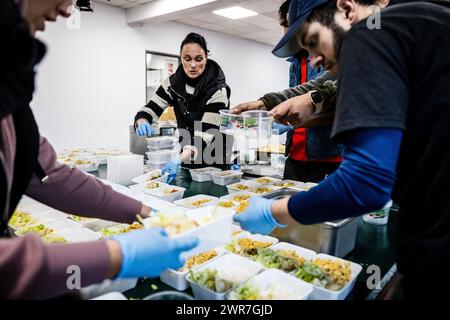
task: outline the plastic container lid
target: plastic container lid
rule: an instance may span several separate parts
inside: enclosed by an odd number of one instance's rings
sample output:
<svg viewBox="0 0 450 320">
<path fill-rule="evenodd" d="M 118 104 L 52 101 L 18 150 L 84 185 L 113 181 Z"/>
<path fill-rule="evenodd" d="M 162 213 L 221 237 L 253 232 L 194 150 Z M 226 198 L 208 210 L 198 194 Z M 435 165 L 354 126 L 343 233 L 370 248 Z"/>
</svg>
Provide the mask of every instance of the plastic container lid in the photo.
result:
<svg viewBox="0 0 450 320">
<path fill-rule="evenodd" d="M 232 134 L 237 130 L 243 129 L 244 125 L 243 116 L 239 114 L 234 114 L 230 113 L 230 110 L 226 109 L 222 109 L 224 110 L 219 110 L 220 118 L 220 131 L 226 134 Z"/>
<path fill-rule="evenodd" d="M 173 159 L 178 155 L 178 151 L 176 150 L 159 150 L 155 151 L 152 151 L 146 152 L 149 162 L 150 166 L 152 164 L 159 164 L 163 163 L 164 164 L 169 162 Z"/>
<path fill-rule="evenodd" d="M 155 137 L 146 138 L 146 139 L 149 149 L 161 149 L 174 147 L 177 142 L 177 138 L 173 136 L 157 136 Z"/>
</svg>

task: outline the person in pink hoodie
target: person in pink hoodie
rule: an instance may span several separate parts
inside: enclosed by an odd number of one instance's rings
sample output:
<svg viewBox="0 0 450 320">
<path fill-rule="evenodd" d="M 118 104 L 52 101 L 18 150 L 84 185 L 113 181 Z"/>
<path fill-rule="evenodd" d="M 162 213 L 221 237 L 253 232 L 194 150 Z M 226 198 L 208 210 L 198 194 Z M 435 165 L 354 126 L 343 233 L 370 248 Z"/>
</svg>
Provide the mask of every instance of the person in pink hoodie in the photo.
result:
<svg viewBox="0 0 450 320">
<path fill-rule="evenodd" d="M 7 224 L 23 194 L 57 209 L 69 213 L 127 223 L 133 222 L 138 214 L 144 217 L 152 210 L 139 202 L 116 192 L 95 178 L 56 162 L 56 153 L 47 140 L 41 136 L 29 105 L 32 98 L 36 66 L 45 55 L 45 46 L 34 37 L 35 32 L 44 31 L 46 21 L 55 21 L 58 16 L 68 17 L 68 10 L 72 0 L 1 0 L 0 5 L 0 38 L 3 44 L 0 56 L 0 299 L 43 299 L 69 293 L 68 272 L 72 266 L 77 266 L 81 272 L 81 286 L 87 286 L 108 279 L 146 277 L 154 277 L 167 268 L 179 268 L 183 263 L 180 254 L 195 247 L 199 240 L 195 238 L 171 239 L 163 229 L 152 229 L 136 231 L 107 240 L 74 244 L 45 245 L 35 234 L 17 238 L 10 237 Z"/>
</svg>

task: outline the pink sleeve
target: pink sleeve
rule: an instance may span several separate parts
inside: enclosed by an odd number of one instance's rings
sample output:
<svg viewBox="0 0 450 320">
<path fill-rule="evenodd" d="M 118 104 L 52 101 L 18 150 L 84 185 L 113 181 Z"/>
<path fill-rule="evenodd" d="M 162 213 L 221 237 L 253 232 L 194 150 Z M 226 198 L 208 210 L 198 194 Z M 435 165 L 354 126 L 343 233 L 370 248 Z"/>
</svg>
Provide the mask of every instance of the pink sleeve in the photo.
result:
<svg viewBox="0 0 450 320">
<path fill-rule="evenodd" d="M 79 244 L 57 245 L 44 245 L 36 235 L 28 235 L 22 238 L 0 239 L 0 299 L 44 299 L 68 293 L 74 289 L 73 285 L 78 283 L 73 278 L 69 279 L 74 273 L 69 266 L 75 266 L 80 269 L 79 285 L 83 287 L 106 280 L 109 263 L 109 253 L 105 241 L 88 242 Z"/>
<path fill-rule="evenodd" d="M 56 161 L 56 155 L 53 149 L 46 139 L 41 137 L 40 143 L 39 160 L 41 166 L 49 178 L 45 183 L 42 183 L 35 174 L 27 187 L 26 194 L 34 199 L 64 212 L 84 216 L 93 217 L 120 222 L 130 223 L 135 220 L 136 214 L 140 213 L 142 205 L 140 202 L 114 191 L 111 187 L 104 184 L 99 180 L 76 169 L 69 168 L 68 166 L 60 164 Z"/>
</svg>

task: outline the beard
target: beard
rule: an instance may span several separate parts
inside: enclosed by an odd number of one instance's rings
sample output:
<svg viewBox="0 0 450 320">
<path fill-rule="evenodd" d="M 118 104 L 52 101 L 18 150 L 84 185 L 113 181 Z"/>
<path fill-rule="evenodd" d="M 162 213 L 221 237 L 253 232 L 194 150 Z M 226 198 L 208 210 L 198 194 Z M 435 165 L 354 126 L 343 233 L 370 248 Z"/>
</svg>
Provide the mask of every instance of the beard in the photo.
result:
<svg viewBox="0 0 450 320">
<path fill-rule="evenodd" d="M 334 22 L 333 22 L 330 27 L 332 31 L 333 35 L 333 40 L 334 54 L 336 61 L 337 66 L 339 67 L 339 61 L 340 53 L 343 41 L 344 41 L 346 32 L 344 29 Z"/>
</svg>

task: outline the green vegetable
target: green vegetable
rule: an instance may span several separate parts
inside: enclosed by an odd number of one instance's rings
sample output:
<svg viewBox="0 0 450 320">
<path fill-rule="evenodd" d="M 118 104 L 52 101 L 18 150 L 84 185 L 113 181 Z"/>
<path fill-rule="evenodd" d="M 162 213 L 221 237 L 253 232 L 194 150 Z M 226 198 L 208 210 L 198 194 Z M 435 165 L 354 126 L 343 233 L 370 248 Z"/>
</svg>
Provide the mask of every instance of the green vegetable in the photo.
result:
<svg viewBox="0 0 450 320">
<path fill-rule="evenodd" d="M 197 272 L 193 272 L 192 269 L 189 272 L 189 276 L 191 280 L 201 286 L 216 292 L 222 293 L 227 291 L 233 287 L 234 283 L 229 280 L 223 278 L 219 275 L 217 270 L 213 269 L 207 269 Z"/>
<path fill-rule="evenodd" d="M 235 243 L 233 242 L 228 243 L 225 247 L 225 249 L 231 252 L 234 252 L 235 247 Z"/>
<path fill-rule="evenodd" d="M 21 235 L 23 235 L 29 233 L 36 233 L 38 236 L 43 237 L 48 235 L 54 232 L 52 229 L 46 227 L 42 224 L 37 224 L 39 225 L 29 226 L 28 226 L 19 230 L 16 234 Z"/>
<path fill-rule="evenodd" d="M 192 268 L 189 272 L 191 280 L 196 283 L 211 290 L 216 291 L 215 279 L 217 274 L 217 270 L 211 269 L 206 269 L 202 271 L 193 273 Z"/>
<path fill-rule="evenodd" d="M 17 229 L 18 228 L 24 227 L 31 224 L 35 224 L 36 220 L 31 217 L 29 213 L 25 212 L 16 211 L 12 216 L 9 221 L 9 225 Z"/>
<path fill-rule="evenodd" d="M 302 266 L 298 268 L 295 274 L 297 278 L 301 279 L 309 283 L 314 282 L 314 284 L 318 284 L 319 285 L 325 281 L 326 283 L 326 274 L 319 268 L 309 261 L 306 261 Z M 318 279 L 320 283 L 316 281 L 313 281 Z"/>
<path fill-rule="evenodd" d="M 257 126 L 257 124 L 258 120 L 255 118 L 247 118 L 245 121 L 246 128 L 251 128 Z"/>
<path fill-rule="evenodd" d="M 154 290 L 158 290 L 160 288 L 154 284 L 151 284 L 151 288 Z"/>
<path fill-rule="evenodd" d="M 253 260 L 261 263 L 264 267 L 269 268 L 274 268 L 282 270 L 286 272 L 290 272 L 294 270 L 301 265 L 300 261 L 291 256 L 287 256 L 283 255 L 280 251 L 276 251 L 272 249 L 268 248 L 259 248 L 256 255 L 252 257 Z"/>
<path fill-rule="evenodd" d="M 258 300 L 260 299 L 260 295 L 259 288 L 255 287 L 252 283 L 248 283 L 239 287 L 235 290 L 235 294 L 238 299 L 243 300 Z"/>
<path fill-rule="evenodd" d="M 369 215 L 374 218 L 382 218 L 386 216 L 387 215 L 384 210 L 385 209 L 383 209 L 373 212 L 372 211 Z"/>
<path fill-rule="evenodd" d="M 67 240 L 61 236 L 60 236 L 56 234 L 52 233 L 43 237 L 42 236 L 42 241 L 48 244 L 65 243 L 67 243 Z"/>
</svg>

